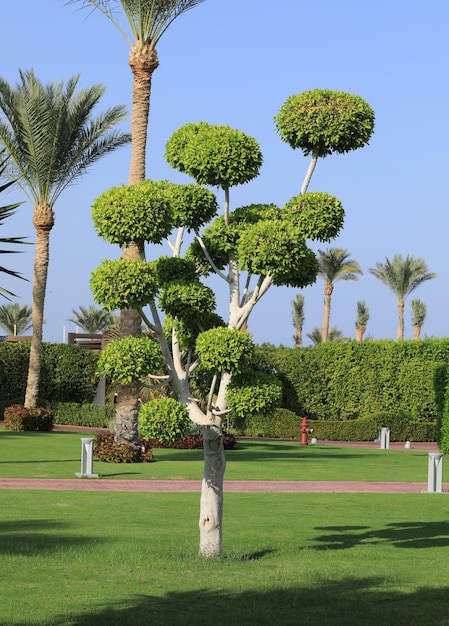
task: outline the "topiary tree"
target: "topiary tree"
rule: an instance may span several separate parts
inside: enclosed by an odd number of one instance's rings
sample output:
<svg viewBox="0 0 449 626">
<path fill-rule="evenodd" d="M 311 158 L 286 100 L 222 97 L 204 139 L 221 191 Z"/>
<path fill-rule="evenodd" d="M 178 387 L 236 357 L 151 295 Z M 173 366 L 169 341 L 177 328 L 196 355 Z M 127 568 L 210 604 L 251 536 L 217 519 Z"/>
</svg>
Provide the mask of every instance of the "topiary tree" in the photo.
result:
<svg viewBox="0 0 449 626">
<path fill-rule="evenodd" d="M 138 372 L 132 369 L 135 345 L 125 347 L 129 354 L 123 366 L 121 353 L 115 355 L 116 346 L 106 348 L 105 364 L 117 359 L 117 367 L 111 368 L 100 362 L 99 371 L 117 380 L 124 368 L 132 378 L 127 384 L 141 384 L 143 375 L 158 385 L 168 385 L 170 399 L 175 398 L 185 409 L 171 409 L 166 400 L 142 410 L 141 429 L 148 437 L 159 431 L 167 441 L 177 433 L 174 416 L 179 415 L 180 431 L 184 430 L 186 409 L 190 420 L 203 435 L 205 459 L 200 511 L 200 553 L 207 557 L 218 557 L 222 551 L 222 520 L 223 480 L 226 463 L 223 447 L 223 423 L 230 412 L 240 417 L 274 410 L 281 398 L 280 386 L 269 372 L 261 372 L 253 365 L 254 347 L 250 335 L 241 331 L 254 307 L 273 285 L 290 285 L 299 289 L 315 282 L 318 270 L 317 258 L 307 244 L 308 240 L 328 241 L 338 233 L 343 221 L 343 209 L 340 202 L 328 194 L 316 193 L 295 197 L 282 209 L 272 204 L 251 205 L 230 210 L 230 188 L 251 181 L 259 172 L 263 157 L 256 140 L 226 126 L 214 126 L 201 122 L 186 125 L 174 133 L 167 144 L 166 158 L 172 166 L 194 177 L 197 185 L 161 185 L 162 203 L 171 207 L 172 229 L 169 240 L 172 257 L 163 256 L 153 261 L 134 261 L 124 267 L 124 260 L 106 261 L 92 274 L 91 285 L 96 303 L 111 309 L 131 307 L 139 310 L 164 363 L 164 371 L 149 367 Z M 152 224 L 153 203 L 140 218 L 122 201 L 117 209 L 100 199 L 95 203 L 94 218 L 97 229 L 103 233 L 103 225 L 114 231 L 114 241 L 126 246 L 126 237 L 147 242 L 147 232 L 136 236 L 145 227 L 136 218 Z M 226 322 L 215 312 L 215 293 L 201 279 L 211 274 L 220 279 L 229 296 L 229 313 Z M 220 187 L 224 192 L 224 214 L 214 217 L 217 205 L 199 184 Z M 193 242 L 184 251 L 183 238 L 188 229 L 194 236 Z M 125 233 L 123 242 L 116 234 Z M 147 188 L 151 189 L 155 184 L 146 182 Z M 120 219 L 120 228 L 113 224 Z M 109 211 L 105 220 L 103 211 Z"/>
<path fill-rule="evenodd" d="M 374 110 L 359 96 L 343 92 L 324 89 L 316 89 L 288 97 L 278 113 L 275 117 L 276 127 L 282 139 L 294 149 L 300 148 L 304 154 L 312 156 L 308 171 L 305 178 L 301 190 L 301 194 L 306 191 L 319 157 L 323 158 L 333 153 L 345 153 L 361 147 L 367 144 L 374 130 Z"/>
</svg>

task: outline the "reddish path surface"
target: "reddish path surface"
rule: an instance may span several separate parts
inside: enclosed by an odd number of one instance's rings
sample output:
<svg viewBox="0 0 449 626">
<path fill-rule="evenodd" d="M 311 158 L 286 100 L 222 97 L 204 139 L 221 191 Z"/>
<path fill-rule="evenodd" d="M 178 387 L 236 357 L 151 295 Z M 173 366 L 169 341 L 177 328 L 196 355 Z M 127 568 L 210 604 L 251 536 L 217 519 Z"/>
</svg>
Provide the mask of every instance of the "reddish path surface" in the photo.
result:
<svg viewBox="0 0 449 626">
<path fill-rule="evenodd" d="M 309 493 L 317 492 L 338 493 L 418 493 L 427 492 L 427 483 L 407 482 L 330 481 L 240 481 L 224 480 L 224 492 L 259 493 L 267 492 L 282 493 L 296 493 L 300 492 Z M 201 481 L 195 480 L 121 480 L 77 478 L 71 479 L 26 479 L 0 478 L 0 489 L 73 490 L 131 492 L 198 492 L 201 488 Z M 379 442 L 320 442 L 321 445 L 353 447 L 379 448 Z M 437 444 L 412 442 L 412 448 L 429 451 L 438 451 Z M 102 430 L 79 427 L 55 425 L 55 430 Z M 404 443 L 391 443 L 390 448 L 395 449 L 404 448 Z M 449 492 L 449 482 L 443 485 L 443 492 Z"/>
<path fill-rule="evenodd" d="M 308 493 L 317 492 L 340 493 L 419 493 L 427 491 L 427 483 L 405 482 L 324 481 L 224 481 L 224 492 L 259 493 L 267 492 L 284 493 L 304 492 Z M 201 488 L 201 481 L 193 480 L 120 480 L 79 478 L 69 479 L 22 479 L 0 478 L 0 489 L 26 489 L 59 490 L 109 491 L 124 492 L 198 492 Z M 443 488 L 444 492 L 449 491 L 449 484 L 445 484 Z"/>
</svg>

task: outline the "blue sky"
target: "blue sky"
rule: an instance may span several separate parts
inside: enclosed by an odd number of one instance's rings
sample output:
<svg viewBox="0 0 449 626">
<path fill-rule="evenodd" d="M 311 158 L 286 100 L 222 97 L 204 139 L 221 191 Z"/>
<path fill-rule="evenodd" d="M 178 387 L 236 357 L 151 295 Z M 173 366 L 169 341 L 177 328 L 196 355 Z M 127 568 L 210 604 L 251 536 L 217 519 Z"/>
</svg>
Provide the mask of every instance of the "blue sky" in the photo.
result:
<svg viewBox="0 0 449 626">
<path fill-rule="evenodd" d="M 287 97 L 310 89 L 325 88 L 351 92 L 365 98 L 376 112 L 376 129 L 369 146 L 347 155 L 330 156 L 319 162 L 309 190 L 325 191 L 341 199 L 346 212 L 344 229 L 331 246 L 346 248 L 365 272 L 358 282 L 338 282 L 333 293 L 331 320 L 346 336 L 353 337 L 357 300 L 365 300 L 370 312 L 367 333 L 377 339 L 396 338 L 396 297 L 367 270 L 397 253 L 426 259 L 429 271 L 437 272 L 438 278 L 422 285 L 411 295 L 424 301 L 429 309 L 422 334 L 437 337 L 449 336 L 446 296 L 449 286 L 446 183 L 449 136 L 448 38 L 449 4 L 446 0 L 365 0 L 277 0 L 208 0 L 175 21 L 158 46 L 160 65 L 153 76 L 148 151 L 148 176 L 154 179 L 167 178 L 176 182 L 191 182 L 170 168 L 164 161 L 165 142 L 184 123 L 200 121 L 230 125 L 258 139 L 265 159 L 259 178 L 231 191 L 232 207 L 255 203 L 275 203 L 281 207 L 298 192 L 309 160 L 280 140 L 272 120 Z M 79 72 L 81 86 L 103 83 L 108 89 L 98 110 L 120 103 L 131 107 L 131 73 L 127 64 L 128 46 L 121 35 L 102 15 L 64 5 L 63 0 L 24 0 L 2 7 L 2 35 L 0 39 L 0 76 L 14 84 L 18 78 L 18 68 L 33 69 L 43 82 L 65 80 Z M 44 340 L 61 341 L 64 333 L 76 330 L 68 319 L 74 309 L 94 303 L 89 288 L 90 273 L 105 259 L 120 257 L 119 249 L 98 239 L 89 213 L 93 200 L 106 189 L 127 182 L 130 148 L 124 148 L 100 162 L 75 186 L 65 191 L 55 205 L 56 223 L 51 235 L 50 265 L 45 313 Z M 248 325 L 257 343 L 293 345 L 291 302 L 299 291 L 291 288 L 272 288 L 254 311 Z M 301 292 L 305 297 L 305 334 L 322 323 L 323 284 L 321 280 Z M 2 230 L 2 236 L 27 236 L 33 242 L 32 207 L 25 202 Z M 34 246 L 27 246 L 22 254 L 3 257 L 2 263 L 32 278 Z M 31 283 L 1 277 L 1 285 L 17 293 L 21 304 L 31 304 Z M 406 338 L 412 338 L 410 302 L 406 302 Z M 227 314 L 227 293 L 218 297 L 220 313 Z M 169 250 L 162 246 L 148 250 L 148 259 Z M 21 200 L 20 193 L 12 192 L 6 201 Z"/>
</svg>

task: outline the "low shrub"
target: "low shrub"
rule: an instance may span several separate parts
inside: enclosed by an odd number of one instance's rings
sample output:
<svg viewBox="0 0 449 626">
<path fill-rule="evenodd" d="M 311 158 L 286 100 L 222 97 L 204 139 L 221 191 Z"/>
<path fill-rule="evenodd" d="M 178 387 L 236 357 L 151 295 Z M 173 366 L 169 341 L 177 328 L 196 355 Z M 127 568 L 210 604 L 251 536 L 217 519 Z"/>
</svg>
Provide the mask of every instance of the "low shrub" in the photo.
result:
<svg viewBox="0 0 449 626">
<path fill-rule="evenodd" d="M 84 426 L 96 428 L 107 428 L 115 413 L 115 407 L 108 405 L 102 405 L 91 403 L 85 403 L 81 404 L 73 402 L 68 403 L 64 402 L 57 402 L 49 404 L 54 413 L 54 420 L 56 424 L 79 426 Z"/>
<path fill-rule="evenodd" d="M 282 408 L 277 408 L 271 416 L 261 415 L 252 415 L 245 419 L 235 419 L 233 422 L 234 426 L 239 433 L 248 436 L 263 437 L 286 438 L 299 438 L 302 418 L 292 411 Z"/>
<path fill-rule="evenodd" d="M 53 412 L 49 409 L 43 407 L 31 408 L 29 409 L 20 404 L 16 404 L 5 408 L 4 413 L 4 426 L 7 431 L 52 431 L 54 420 Z"/>
<path fill-rule="evenodd" d="M 101 461 L 112 463 L 145 463 L 154 461 L 154 456 L 150 444 L 141 437 L 139 437 L 139 448 L 135 448 L 129 444 L 116 444 L 114 440 L 114 434 L 110 432 L 104 433 L 96 433 L 94 445 L 94 457 Z"/>
<path fill-rule="evenodd" d="M 162 448 L 185 449 L 203 449 L 203 437 L 199 434 L 190 434 L 185 438 L 170 444 L 164 441 L 160 441 L 152 439 L 148 440 L 148 442 L 152 448 Z M 223 434 L 223 442 L 225 450 L 233 450 L 237 443 L 237 438 L 233 435 L 224 431 Z"/>
</svg>

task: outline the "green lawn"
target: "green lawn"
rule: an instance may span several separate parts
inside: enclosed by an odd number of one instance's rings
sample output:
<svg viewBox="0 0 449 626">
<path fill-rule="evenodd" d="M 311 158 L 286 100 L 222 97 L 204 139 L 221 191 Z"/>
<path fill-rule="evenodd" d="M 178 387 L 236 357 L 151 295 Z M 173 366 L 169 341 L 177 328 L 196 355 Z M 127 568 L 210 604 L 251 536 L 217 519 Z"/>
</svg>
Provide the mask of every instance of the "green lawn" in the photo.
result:
<svg viewBox="0 0 449 626">
<path fill-rule="evenodd" d="M 297 442 L 241 440 L 235 450 L 226 452 L 227 460 L 226 480 L 348 480 L 427 482 L 428 452 L 420 450 L 389 450 L 354 448 L 320 445 L 301 446 Z M 81 438 L 91 434 L 76 432 L 29 433 L 0 431 L 0 477 L 49 478 L 75 478 L 75 472 L 80 472 Z M 94 461 L 94 471 L 102 478 L 125 479 L 201 479 L 203 467 L 203 451 L 187 450 L 155 449 L 156 462 L 148 464 L 111 464 Z"/>
<path fill-rule="evenodd" d="M 449 557 L 449 500 L 446 495 L 336 494 L 227 494 L 225 498 L 224 541 L 225 555 L 222 560 L 204 561 L 197 557 L 199 495 L 193 494 L 57 492 L 54 491 L 0 491 L 0 563 L 1 581 L 0 623 L 4 626 L 43 626 L 238 625 L 290 625 L 351 626 L 370 625 L 397 626 L 449 624 L 449 585 L 446 574 Z"/>
</svg>

